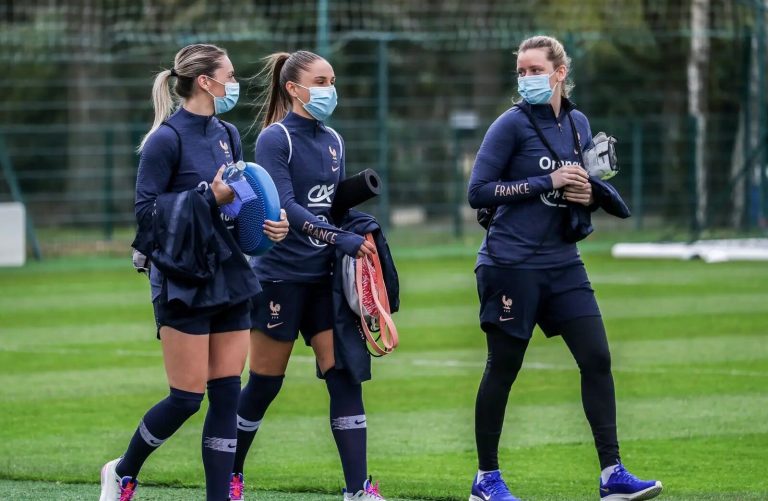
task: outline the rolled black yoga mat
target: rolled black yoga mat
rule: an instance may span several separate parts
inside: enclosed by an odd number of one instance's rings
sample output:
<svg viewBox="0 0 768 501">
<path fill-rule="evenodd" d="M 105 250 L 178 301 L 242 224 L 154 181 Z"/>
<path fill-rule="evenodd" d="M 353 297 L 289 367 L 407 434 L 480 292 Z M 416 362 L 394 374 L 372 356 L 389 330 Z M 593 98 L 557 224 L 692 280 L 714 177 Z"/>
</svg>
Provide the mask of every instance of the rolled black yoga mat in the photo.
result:
<svg viewBox="0 0 768 501">
<path fill-rule="evenodd" d="M 337 190 L 331 209 L 331 215 L 334 221 L 338 222 L 340 217 L 342 217 L 345 211 L 358 205 L 380 194 L 382 186 L 381 179 L 374 170 L 369 168 L 339 183 Z"/>
</svg>

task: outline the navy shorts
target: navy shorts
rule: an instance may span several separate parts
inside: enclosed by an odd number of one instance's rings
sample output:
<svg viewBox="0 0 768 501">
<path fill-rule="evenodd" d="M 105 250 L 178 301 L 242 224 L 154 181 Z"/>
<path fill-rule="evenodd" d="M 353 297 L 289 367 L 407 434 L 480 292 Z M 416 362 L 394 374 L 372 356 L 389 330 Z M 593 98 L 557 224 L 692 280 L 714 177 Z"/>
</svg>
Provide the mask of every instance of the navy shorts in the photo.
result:
<svg viewBox="0 0 768 501">
<path fill-rule="evenodd" d="M 548 338 L 560 334 L 559 327 L 565 322 L 576 318 L 601 315 L 583 263 L 579 263 L 567 267 L 552 269 L 519 269 L 482 265 L 476 271 L 478 293 L 480 300 L 480 314 L 481 328 L 487 332 L 491 327 L 495 327 L 507 334 L 524 339 L 530 339 L 535 325 L 539 325 Z"/>
<path fill-rule="evenodd" d="M 307 345 L 315 334 L 332 329 L 334 321 L 331 282 L 317 283 L 261 282 L 262 292 L 252 299 L 251 326 L 277 341 L 295 342 L 300 331 Z"/>
<path fill-rule="evenodd" d="M 210 308 L 190 308 L 179 301 L 165 302 L 158 298 L 153 303 L 155 318 L 159 337 L 159 328 L 166 325 L 186 334 L 201 335 L 250 329 L 250 301 L 248 300 L 229 306 Z"/>
</svg>

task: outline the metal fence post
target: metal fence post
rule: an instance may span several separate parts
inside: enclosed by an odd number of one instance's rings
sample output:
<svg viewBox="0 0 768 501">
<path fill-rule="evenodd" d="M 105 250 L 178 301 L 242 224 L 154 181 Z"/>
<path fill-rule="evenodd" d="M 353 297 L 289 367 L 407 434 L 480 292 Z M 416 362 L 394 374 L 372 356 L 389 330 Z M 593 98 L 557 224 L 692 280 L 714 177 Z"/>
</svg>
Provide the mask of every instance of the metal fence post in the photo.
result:
<svg viewBox="0 0 768 501">
<path fill-rule="evenodd" d="M 329 0 L 318 0 L 317 5 L 316 49 L 318 54 L 324 58 L 328 58 L 330 54 L 329 45 L 328 12 L 329 4 Z"/>
<path fill-rule="evenodd" d="M 377 104 L 378 154 L 378 173 L 382 181 L 382 190 L 379 200 L 379 208 L 380 212 L 379 223 L 386 232 L 390 219 L 389 183 L 388 144 L 389 140 L 388 127 L 389 88 L 388 53 L 388 39 L 382 35 L 378 40 L 378 64 L 377 68 L 378 84 Z"/>
<path fill-rule="evenodd" d="M 768 228 L 768 177 L 764 144 L 768 139 L 768 119 L 766 107 L 767 106 L 764 89 L 766 84 L 764 66 L 766 62 L 766 5 L 764 0 L 759 0 L 757 10 L 757 62 L 759 70 L 757 74 L 758 80 L 758 101 L 757 105 L 758 121 L 758 145 L 759 151 L 756 157 L 756 164 L 759 170 L 759 203 L 760 215 L 758 225 L 764 229 Z"/>
<path fill-rule="evenodd" d="M 696 188 L 698 179 L 696 167 L 699 161 L 698 154 L 698 150 L 696 146 L 696 138 L 699 126 L 698 119 L 695 115 L 689 114 L 687 123 L 689 159 L 689 182 L 691 197 L 689 209 L 690 214 L 691 241 L 699 240 L 702 229 L 702 222 L 698 216 L 698 192 Z"/>
<path fill-rule="evenodd" d="M 460 144 L 461 140 L 461 132 L 458 128 L 454 128 L 453 140 L 454 172 L 454 193 L 453 216 L 454 236 L 458 239 L 462 237 L 463 233 L 462 217 L 461 215 L 463 178 L 461 168 L 461 161 L 460 154 L 461 148 Z"/>
<path fill-rule="evenodd" d="M 745 84 L 742 107 L 743 111 L 743 139 L 742 143 L 743 155 L 743 191 L 742 195 L 744 201 L 740 220 L 743 229 L 750 230 L 753 226 L 750 213 L 751 201 L 751 192 L 752 174 L 749 165 L 749 160 L 753 153 L 752 146 L 752 116 L 751 87 L 750 76 L 752 72 L 751 67 L 753 59 L 752 48 L 753 32 L 747 27 L 745 35 L 745 49 L 744 59 L 745 73 L 743 77 Z"/>
<path fill-rule="evenodd" d="M 634 121 L 632 127 L 632 188 L 631 188 L 633 204 L 634 225 L 637 230 L 642 229 L 643 225 L 644 200 L 643 198 L 644 194 L 642 182 L 643 178 L 643 162 L 642 153 L 643 131 L 642 122 Z"/>
<path fill-rule="evenodd" d="M 112 240 L 114 232 L 114 185 L 113 181 L 114 173 L 114 130 L 108 127 L 105 131 L 105 142 L 104 187 L 104 238 L 109 241 Z"/>
</svg>

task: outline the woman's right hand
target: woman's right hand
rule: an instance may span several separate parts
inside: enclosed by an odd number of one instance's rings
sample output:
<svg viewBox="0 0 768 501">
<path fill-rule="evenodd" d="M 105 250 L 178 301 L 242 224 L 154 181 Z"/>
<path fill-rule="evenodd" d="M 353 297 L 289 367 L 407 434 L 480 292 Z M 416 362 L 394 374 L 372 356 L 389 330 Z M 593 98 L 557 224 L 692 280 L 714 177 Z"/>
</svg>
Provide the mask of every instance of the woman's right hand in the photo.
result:
<svg viewBox="0 0 768 501">
<path fill-rule="evenodd" d="M 586 186 L 589 182 L 589 177 L 586 170 L 579 166 L 569 165 L 556 170 L 550 175 L 552 181 L 553 189 L 558 189 L 572 185 L 581 188 L 586 188 Z"/>
<path fill-rule="evenodd" d="M 233 201 L 235 197 L 234 190 L 221 179 L 226 166 L 222 165 L 218 171 L 211 184 L 210 187 L 213 193 L 218 206 L 227 204 Z"/>
<path fill-rule="evenodd" d="M 366 239 L 361 246 L 357 253 L 357 258 L 365 256 L 370 256 L 376 254 L 376 245 Z"/>
</svg>

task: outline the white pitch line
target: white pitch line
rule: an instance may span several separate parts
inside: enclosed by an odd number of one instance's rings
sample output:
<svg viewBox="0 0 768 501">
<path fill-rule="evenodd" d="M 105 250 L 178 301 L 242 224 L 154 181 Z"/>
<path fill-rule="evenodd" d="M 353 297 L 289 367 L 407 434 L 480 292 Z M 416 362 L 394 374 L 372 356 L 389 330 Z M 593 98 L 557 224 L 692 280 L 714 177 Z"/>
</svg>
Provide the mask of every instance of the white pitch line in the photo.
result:
<svg viewBox="0 0 768 501">
<path fill-rule="evenodd" d="M 680 369 L 658 368 L 653 368 L 613 367 L 612 372 L 643 373 L 653 373 L 664 374 L 679 373 L 683 372 L 687 374 L 708 375 L 747 376 L 750 377 L 768 377 L 768 372 L 733 370 Z M 456 360 L 416 359 L 409 360 L 411 365 L 422 366 L 447 367 L 460 367 L 477 368 L 482 369 L 485 364 L 475 362 Z M 558 371 L 577 370 L 576 364 L 570 365 L 554 364 L 538 362 L 523 362 L 523 369 L 542 370 Z"/>
<path fill-rule="evenodd" d="M 80 355 L 93 353 L 93 351 L 74 348 L 55 348 L 41 349 L 37 347 L 28 346 L 23 348 L 19 347 L 11 348 L 4 347 L 0 348 L 0 352 L 19 353 L 35 353 L 59 355 Z M 116 350 L 106 350 L 100 354 L 114 354 L 122 356 L 143 357 L 162 357 L 162 351 L 148 351 L 132 350 L 118 349 Z"/>
<path fill-rule="evenodd" d="M 613 367 L 612 372 L 637 373 L 668 374 L 682 373 L 700 375 L 715 375 L 757 377 L 768 377 L 768 372 L 737 370 L 739 369 L 727 370 L 685 369 L 656 368 L 650 367 L 641 368 L 625 367 Z M 456 368 L 475 368 L 482 371 L 485 362 L 475 362 L 463 360 L 443 359 L 423 359 L 393 358 L 386 361 L 387 365 L 399 365 Z M 551 371 L 574 371 L 578 370 L 575 364 L 571 365 L 554 364 L 539 362 L 523 362 L 523 369 Z M 315 363 L 314 357 L 306 356 L 295 356 L 291 358 L 303 363 Z"/>
<path fill-rule="evenodd" d="M 716 375 L 768 378 L 768 372 L 740 370 L 736 369 L 727 370 L 687 369 L 677 369 L 661 367 L 646 367 L 642 368 L 628 367 L 613 367 L 611 371 L 622 373 L 661 374 Z M 464 360 L 448 359 L 399 358 L 395 355 L 386 361 L 386 365 L 447 368 L 473 368 L 479 371 L 483 369 L 485 363 Z M 523 369 L 549 371 L 577 371 L 576 365 L 555 364 L 539 362 L 523 362 Z M 160 351 L 144 351 L 120 349 L 106 352 L 122 356 L 159 358 L 163 355 Z M 34 348 L 34 353 L 40 353 L 60 355 L 80 355 L 88 352 L 77 349 L 44 349 Z M 311 356 L 295 355 L 290 358 L 298 363 L 315 364 L 315 358 Z M 29 349 L 11 348 L 0 348 L 0 352 L 29 352 Z"/>
</svg>

